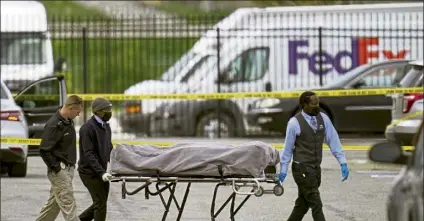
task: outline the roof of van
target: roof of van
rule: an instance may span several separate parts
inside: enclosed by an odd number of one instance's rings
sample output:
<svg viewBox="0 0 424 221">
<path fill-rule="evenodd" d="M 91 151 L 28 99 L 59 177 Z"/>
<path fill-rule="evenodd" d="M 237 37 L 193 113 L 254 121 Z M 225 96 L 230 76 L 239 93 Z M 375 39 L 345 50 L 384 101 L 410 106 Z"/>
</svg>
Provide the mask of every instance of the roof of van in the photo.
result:
<svg viewBox="0 0 424 221">
<path fill-rule="evenodd" d="M 328 27 L 349 28 L 353 27 L 362 28 L 367 27 L 375 29 L 380 28 L 399 28 L 422 27 L 423 23 L 424 2 L 417 2 L 415 3 L 397 3 L 375 4 L 334 5 L 316 6 L 300 6 L 268 7 L 263 8 L 253 7 L 248 7 L 240 8 L 218 22 L 211 30 L 218 28 L 230 30 L 255 29 L 267 29 L 296 28 L 302 27 L 306 28 L 317 27 Z M 409 19 L 399 19 L 399 16 L 404 16 Z M 341 19 L 347 22 L 340 22 Z"/>
<path fill-rule="evenodd" d="M 268 7 L 262 8 L 260 12 L 288 12 L 313 11 L 322 12 L 343 11 L 365 11 L 363 12 L 370 11 L 374 12 L 377 11 L 391 11 L 395 12 L 402 11 L 423 11 L 424 2 L 415 2 L 413 3 L 387 3 L 361 4 L 339 5 L 330 5 L 308 6 L 288 6 Z"/>
<path fill-rule="evenodd" d="M 47 17 L 45 8 L 43 4 L 38 1 L 1 1 L 1 32 L 43 32 L 47 31 Z"/>
</svg>

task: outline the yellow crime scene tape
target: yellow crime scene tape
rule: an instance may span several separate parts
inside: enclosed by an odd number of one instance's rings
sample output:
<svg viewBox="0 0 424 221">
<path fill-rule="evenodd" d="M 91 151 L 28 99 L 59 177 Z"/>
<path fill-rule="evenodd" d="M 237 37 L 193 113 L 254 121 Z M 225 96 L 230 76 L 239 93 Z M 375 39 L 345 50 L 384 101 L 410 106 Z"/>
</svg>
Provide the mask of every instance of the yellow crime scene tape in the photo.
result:
<svg viewBox="0 0 424 221">
<path fill-rule="evenodd" d="M 260 98 L 296 98 L 300 96 L 303 91 L 283 91 L 279 92 L 246 92 L 224 93 L 192 94 L 144 94 L 136 95 L 114 94 L 76 94 L 86 101 L 91 101 L 98 97 L 102 97 L 112 101 L 123 101 L 149 99 L 181 99 L 185 100 L 206 99 L 220 99 L 243 98 L 251 98 L 255 97 Z M 358 96 L 383 95 L 399 93 L 424 93 L 424 88 L 420 87 L 411 87 L 409 88 L 391 88 L 369 89 L 339 90 L 329 90 L 315 91 L 318 96 L 323 97 Z M 1 138 L 1 143 L 16 144 L 39 145 L 40 139 L 5 138 Z M 113 141 L 113 145 L 120 143 L 139 145 L 143 145 L 170 146 L 175 143 L 169 142 L 156 142 L 134 141 Z M 43 94 L 41 95 L 20 95 L 18 99 L 44 99 L 49 100 L 54 99 L 58 99 L 59 95 L 49 95 Z M 350 145 L 346 145 L 342 147 L 345 150 L 369 150 L 371 146 Z M 404 120 L 412 118 L 423 114 L 423 111 L 419 111 L 408 115 L 392 123 L 391 125 L 396 125 Z M 283 149 L 283 144 L 269 144 L 277 149 Z M 415 148 L 411 146 L 403 146 L 403 150 L 412 150 Z M 323 145 L 324 149 L 329 149 L 328 145 Z"/>
<path fill-rule="evenodd" d="M 69 94 L 72 95 L 77 95 L 86 101 L 92 101 L 98 97 L 102 97 L 111 101 L 124 101 L 150 99 L 178 99 L 185 100 L 208 99 L 221 99 L 244 98 L 297 98 L 305 91 L 282 91 L 278 92 L 245 92 L 223 93 L 185 94 L 139 94 L 135 95 L 115 94 Z M 357 96 L 362 96 L 383 95 L 399 93 L 424 93 L 424 88 L 420 87 L 411 87 L 409 88 L 391 88 L 369 89 L 338 90 L 320 90 L 314 91 L 318 96 L 323 97 Z M 20 95 L 16 98 L 23 99 L 30 99 L 49 100 L 58 99 L 59 95 L 53 95 L 42 94 L 38 95 Z"/>
<path fill-rule="evenodd" d="M 167 147 L 171 146 L 175 144 L 174 142 L 161 142 L 141 141 L 111 141 L 114 146 L 118 144 L 142 145 L 153 145 L 158 146 Z M 1 143 L 4 144 L 16 144 L 35 145 L 35 146 L 40 144 L 41 140 L 42 139 L 32 139 L 12 138 L 1 138 Z M 349 145 L 343 145 L 343 150 L 349 151 L 360 150 L 369 150 L 371 146 Z M 280 150 L 283 149 L 284 145 L 275 143 L 268 144 L 275 148 Z M 412 146 L 403 146 L 404 151 L 405 150 L 412 150 L 415 148 Z M 330 149 L 328 145 L 323 145 L 324 149 L 328 150 Z"/>
</svg>

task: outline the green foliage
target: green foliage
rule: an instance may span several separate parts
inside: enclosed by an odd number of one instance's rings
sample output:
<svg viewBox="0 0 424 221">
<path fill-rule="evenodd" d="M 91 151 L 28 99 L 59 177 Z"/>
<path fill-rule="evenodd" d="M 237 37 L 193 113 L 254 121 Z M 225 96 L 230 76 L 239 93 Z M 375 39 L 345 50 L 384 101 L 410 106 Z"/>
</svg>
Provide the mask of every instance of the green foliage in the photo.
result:
<svg viewBox="0 0 424 221">
<path fill-rule="evenodd" d="M 48 18 L 49 19 L 60 17 L 61 20 L 68 19 L 72 17 L 77 18 L 96 17 L 100 19 L 109 19 L 109 17 L 101 11 L 90 7 L 86 7 L 78 3 L 71 1 L 48 1 L 44 0 L 40 2 L 42 2 L 46 9 Z"/>
<path fill-rule="evenodd" d="M 183 3 L 183 1 L 144 1 L 145 4 L 152 6 L 159 10 L 187 20 L 188 24 L 216 24 L 218 21 L 232 13 L 235 10 L 231 9 L 217 9 L 206 12 L 198 8 L 195 3 L 191 4 L 187 3 Z"/>
<path fill-rule="evenodd" d="M 132 85 L 147 79 L 156 79 L 190 49 L 198 39 L 178 38 L 170 39 L 113 39 L 109 40 L 99 39 L 89 39 L 87 42 L 86 57 L 84 57 L 83 48 L 83 40 L 79 39 L 53 40 L 54 58 L 61 56 L 66 59 L 69 71 L 63 73 L 68 81 L 68 93 L 83 93 L 84 85 L 84 61 L 86 65 L 88 93 L 121 93 L 127 88 Z"/>
</svg>

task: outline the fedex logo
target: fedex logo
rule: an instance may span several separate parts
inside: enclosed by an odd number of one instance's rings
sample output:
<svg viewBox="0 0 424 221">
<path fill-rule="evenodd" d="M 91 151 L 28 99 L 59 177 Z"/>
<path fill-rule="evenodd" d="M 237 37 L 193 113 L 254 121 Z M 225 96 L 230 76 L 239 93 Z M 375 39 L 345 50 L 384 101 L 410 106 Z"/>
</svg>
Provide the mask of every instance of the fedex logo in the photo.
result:
<svg viewBox="0 0 424 221">
<path fill-rule="evenodd" d="M 408 51 L 404 49 L 394 53 L 392 50 L 374 50 L 370 49 L 370 46 L 379 46 L 379 37 L 360 37 L 358 38 L 352 38 L 351 43 L 351 50 L 342 50 L 332 55 L 324 50 L 322 52 L 323 74 L 326 74 L 334 68 L 339 73 L 343 74 L 358 66 L 368 63 L 371 58 L 379 58 L 381 54 L 387 59 L 404 59 Z M 293 74 L 295 75 L 298 73 L 297 62 L 301 60 L 306 60 L 308 63 L 308 70 L 314 74 L 319 74 L 319 51 L 316 51 L 310 54 L 298 50 L 301 48 L 308 48 L 309 44 L 308 40 L 291 40 L 289 43 L 289 74 Z M 351 60 L 351 67 L 342 67 L 342 60 L 347 58 Z"/>
</svg>

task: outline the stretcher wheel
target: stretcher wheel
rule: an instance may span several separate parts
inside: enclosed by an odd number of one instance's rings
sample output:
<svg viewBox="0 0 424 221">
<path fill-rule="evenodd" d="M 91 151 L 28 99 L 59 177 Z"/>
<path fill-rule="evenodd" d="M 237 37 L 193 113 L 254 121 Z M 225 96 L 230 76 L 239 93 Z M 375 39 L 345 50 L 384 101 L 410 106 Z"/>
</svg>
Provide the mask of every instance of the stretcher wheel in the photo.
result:
<svg viewBox="0 0 424 221">
<path fill-rule="evenodd" d="M 259 190 L 256 186 L 254 189 L 255 193 L 253 194 L 257 197 L 259 197 L 263 195 L 264 194 L 264 190 L 262 186 L 260 188 L 259 186 Z"/>
<path fill-rule="evenodd" d="M 284 189 L 282 185 L 275 185 L 273 189 L 273 191 L 276 196 L 280 196 L 283 195 L 284 191 Z"/>
</svg>

